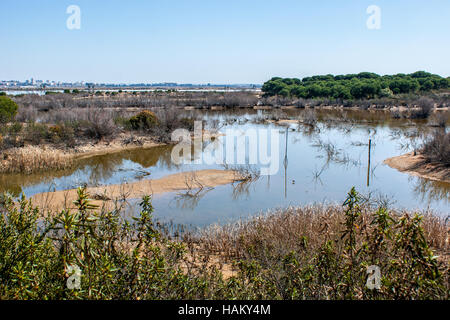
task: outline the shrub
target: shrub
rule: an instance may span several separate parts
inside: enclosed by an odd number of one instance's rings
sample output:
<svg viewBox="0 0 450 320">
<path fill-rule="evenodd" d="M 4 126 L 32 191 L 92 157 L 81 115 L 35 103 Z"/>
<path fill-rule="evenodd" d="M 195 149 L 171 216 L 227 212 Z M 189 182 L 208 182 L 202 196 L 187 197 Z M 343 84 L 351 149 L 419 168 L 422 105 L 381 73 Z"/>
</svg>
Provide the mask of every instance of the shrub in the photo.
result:
<svg viewBox="0 0 450 320">
<path fill-rule="evenodd" d="M 8 128 L 8 132 L 9 134 L 14 136 L 19 134 L 22 130 L 23 129 L 23 125 L 22 124 L 18 122 L 13 122 Z"/>
<path fill-rule="evenodd" d="M 29 142 L 32 144 L 36 145 L 40 144 L 43 139 L 45 139 L 49 138 L 49 135 L 48 128 L 46 125 L 34 122 L 29 122 L 25 127 L 24 140 Z"/>
<path fill-rule="evenodd" d="M 416 101 L 415 104 L 418 109 L 416 110 L 411 110 L 411 118 L 428 118 L 432 111 L 434 106 L 434 102 L 433 100 L 429 98 L 423 97 Z"/>
<path fill-rule="evenodd" d="M 4 96 L 0 96 L 0 123 L 5 123 L 13 120 L 15 116 L 17 113 L 18 107 L 16 103 L 12 100 L 9 98 Z"/>
<path fill-rule="evenodd" d="M 431 124 L 438 127 L 445 128 L 450 118 L 450 112 L 448 111 L 439 111 L 435 113 L 431 120 Z"/>
<path fill-rule="evenodd" d="M 24 106 L 20 105 L 22 106 L 18 109 L 18 112 L 15 118 L 15 120 L 22 122 L 32 121 L 36 121 L 36 120 L 38 117 L 38 109 L 34 106 Z"/>
<path fill-rule="evenodd" d="M 446 133 L 442 131 L 436 131 L 432 136 L 432 137 L 425 141 L 422 147 L 422 153 L 428 161 L 432 162 L 436 162 L 442 164 L 446 166 L 450 166 L 450 133 Z"/>
<path fill-rule="evenodd" d="M 117 132 L 117 128 L 112 118 L 111 114 L 102 110 L 90 110 L 87 115 L 87 118 L 84 122 L 83 120 L 81 126 L 84 130 L 84 134 L 88 137 L 98 139 L 107 138 L 111 136 Z"/>
<path fill-rule="evenodd" d="M 97 207 L 91 204 L 86 190 L 80 188 L 75 202 L 76 210 L 62 211 L 53 218 L 40 220 L 40 211 L 22 196 L 18 208 L 9 196 L 3 198 L 3 211 L 8 215 L 0 215 L 0 299 L 160 299 L 197 298 L 196 293 L 206 293 L 203 285 L 205 276 L 201 275 L 195 277 L 184 274 L 179 266 L 180 260 L 184 254 L 184 245 L 163 238 L 153 223 L 150 197 L 144 197 L 141 203 L 142 210 L 139 216 L 128 222 L 123 222 L 119 211 L 98 211 Z M 69 288 L 67 284 L 71 279 L 70 266 L 77 265 L 81 272 L 81 290 Z"/>
<path fill-rule="evenodd" d="M 3 137 L 2 142 L 0 145 L 0 149 L 4 148 L 6 149 L 12 147 L 17 147 L 23 145 L 23 144 L 20 138 L 20 134 L 22 130 L 23 126 L 20 122 L 15 122 L 11 123 L 11 124 L 0 127 L 0 133 Z"/>
<path fill-rule="evenodd" d="M 138 130 L 140 129 L 147 130 L 152 128 L 158 125 L 159 124 L 159 120 L 153 112 L 146 110 L 139 112 L 138 114 L 134 116 L 129 119 L 131 125 L 134 130 Z"/>
<path fill-rule="evenodd" d="M 54 125 L 49 127 L 49 132 L 54 134 L 58 136 L 60 136 L 62 132 L 62 127 L 59 125 Z"/>
<path fill-rule="evenodd" d="M 76 123 L 75 125 L 69 122 L 67 122 L 61 125 L 60 139 L 69 147 L 74 147 L 75 145 L 75 129 Z"/>
<path fill-rule="evenodd" d="M 119 116 L 114 119 L 114 123 L 119 126 L 126 130 L 132 130 L 133 128 L 130 122 L 130 119 L 125 117 Z"/>
<path fill-rule="evenodd" d="M 63 129 L 62 128 L 60 125 L 53 125 L 48 128 L 49 133 L 51 141 L 56 143 L 60 141 L 61 139 Z"/>
<path fill-rule="evenodd" d="M 239 224 L 205 230 L 206 234 L 185 236 L 183 241 L 173 240 L 162 232 L 152 219 L 153 208 L 150 196 L 145 196 L 140 204 L 141 213 L 126 221 L 119 207 L 110 211 L 93 206 L 86 189 L 79 188 L 73 209 L 66 209 L 42 219 L 41 211 L 22 195 L 17 204 L 8 194 L 0 198 L 0 299 L 124 299 L 128 300 L 163 299 L 241 299 L 448 299 L 448 265 L 444 257 L 441 263 L 430 248 L 432 241 L 445 252 L 447 227 L 441 220 L 417 215 L 397 215 L 382 207 L 377 210 L 366 207 L 362 196 L 352 189 L 342 207 L 318 207 L 290 208 L 274 214 L 261 216 Z M 222 258 L 230 259 L 237 271 L 226 279 L 211 261 Z M 381 271 L 380 287 L 372 290 L 366 286 L 369 266 L 377 265 Z M 68 285 L 72 280 L 71 265 L 80 269 L 80 289 L 71 289 Z"/>
</svg>

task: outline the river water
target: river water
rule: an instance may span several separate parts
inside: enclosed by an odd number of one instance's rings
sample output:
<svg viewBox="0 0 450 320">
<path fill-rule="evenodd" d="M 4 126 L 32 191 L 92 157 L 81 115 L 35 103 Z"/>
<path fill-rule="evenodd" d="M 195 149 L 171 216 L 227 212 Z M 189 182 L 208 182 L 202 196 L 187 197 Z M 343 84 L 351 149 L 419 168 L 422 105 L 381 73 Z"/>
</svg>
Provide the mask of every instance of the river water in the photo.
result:
<svg viewBox="0 0 450 320">
<path fill-rule="evenodd" d="M 384 159 L 405 153 L 420 142 L 420 133 L 430 129 L 422 123 L 391 119 L 383 113 L 354 112 L 336 113 L 328 111 L 315 112 L 308 110 L 267 111 L 263 110 L 242 110 L 238 111 L 185 111 L 191 113 L 200 113 L 208 127 L 213 127 L 224 134 L 231 129 L 243 132 L 263 130 L 273 130 L 278 133 L 278 156 L 279 169 L 274 175 L 262 175 L 256 181 L 219 186 L 212 189 L 204 189 L 195 196 L 188 196 L 181 191 L 154 196 L 155 217 L 162 221 L 192 226 L 204 226 L 214 223 L 225 223 L 277 208 L 298 205 L 333 203 L 341 204 L 352 186 L 362 193 L 398 209 L 421 210 L 431 209 L 435 214 L 447 216 L 449 212 L 450 184 L 436 182 L 408 175 L 383 164 Z M 98 186 L 149 179 L 156 179 L 176 172 L 206 169 L 224 169 L 222 164 L 174 164 L 171 158 L 173 146 L 163 146 L 144 150 L 126 151 L 109 155 L 96 156 L 82 160 L 69 170 L 29 175 L 1 175 L 0 188 L 17 195 L 23 191 L 27 197 L 42 192 L 74 188 L 80 185 Z M 281 124 L 262 122 L 263 119 L 275 119 L 281 114 L 292 119 L 313 119 L 310 126 L 296 123 Z M 369 139 L 371 140 L 370 168 L 368 164 Z M 197 151 L 192 157 L 198 159 L 203 151 Z M 225 141 L 225 136 L 215 142 Z M 259 166 L 250 166 L 253 170 Z"/>
</svg>

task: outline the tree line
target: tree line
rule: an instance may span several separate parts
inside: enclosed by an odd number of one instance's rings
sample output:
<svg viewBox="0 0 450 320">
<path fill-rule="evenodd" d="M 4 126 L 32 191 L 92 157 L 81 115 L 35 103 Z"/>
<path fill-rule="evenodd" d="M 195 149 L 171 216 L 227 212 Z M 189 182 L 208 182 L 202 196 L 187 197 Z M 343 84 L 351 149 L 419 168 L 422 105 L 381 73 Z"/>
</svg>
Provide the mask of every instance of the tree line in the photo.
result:
<svg viewBox="0 0 450 320">
<path fill-rule="evenodd" d="M 306 98 L 310 99 L 315 98 L 354 99 L 370 99 L 382 97 L 389 97 L 395 94 L 411 93 L 420 91 L 427 92 L 434 90 L 446 89 L 450 88 L 450 77 L 446 78 L 423 71 L 418 71 L 410 74 L 385 75 L 381 76 L 375 73 L 367 72 L 362 72 L 357 74 L 335 75 L 317 75 L 301 79 L 295 78 L 288 78 L 274 77 L 270 80 L 264 83 L 262 90 L 265 96 L 276 96 Z"/>
</svg>

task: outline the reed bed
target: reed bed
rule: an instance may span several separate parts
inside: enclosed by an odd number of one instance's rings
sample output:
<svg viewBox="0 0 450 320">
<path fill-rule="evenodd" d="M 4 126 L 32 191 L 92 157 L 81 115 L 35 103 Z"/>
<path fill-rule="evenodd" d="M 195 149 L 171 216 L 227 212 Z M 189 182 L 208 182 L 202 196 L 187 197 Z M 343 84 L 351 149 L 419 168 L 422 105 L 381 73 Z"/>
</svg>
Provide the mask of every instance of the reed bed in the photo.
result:
<svg viewBox="0 0 450 320">
<path fill-rule="evenodd" d="M 50 170 L 60 170 L 68 168 L 73 164 L 73 158 L 68 154 L 60 150 L 51 148 L 43 148 L 39 146 L 27 146 L 20 148 L 13 148 L 5 150 L 1 153 L 0 168 L 0 173 L 13 173 L 30 174 L 36 172 Z"/>
<path fill-rule="evenodd" d="M 222 226 L 213 225 L 196 233 L 185 235 L 187 242 L 191 241 L 201 246 L 204 251 L 217 252 L 228 261 L 238 258 L 249 258 L 249 248 L 260 247 L 269 247 L 274 251 L 278 251 L 281 255 L 304 247 L 301 239 L 308 239 L 309 250 L 315 251 L 326 241 L 339 239 L 343 232 L 343 225 L 346 219 L 345 208 L 339 205 L 314 205 L 271 210 L 249 219 Z M 448 217 L 439 216 L 430 211 L 421 212 L 423 231 L 428 243 L 435 251 L 440 253 L 442 259 L 447 258 L 450 252 Z M 362 207 L 361 219 L 357 229 L 362 231 L 357 239 L 360 244 L 365 240 L 365 236 L 374 231 L 374 227 L 371 223 L 376 209 L 368 205 Z M 396 220 L 406 216 L 410 217 L 415 216 L 413 212 L 393 210 L 389 212 Z"/>
</svg>

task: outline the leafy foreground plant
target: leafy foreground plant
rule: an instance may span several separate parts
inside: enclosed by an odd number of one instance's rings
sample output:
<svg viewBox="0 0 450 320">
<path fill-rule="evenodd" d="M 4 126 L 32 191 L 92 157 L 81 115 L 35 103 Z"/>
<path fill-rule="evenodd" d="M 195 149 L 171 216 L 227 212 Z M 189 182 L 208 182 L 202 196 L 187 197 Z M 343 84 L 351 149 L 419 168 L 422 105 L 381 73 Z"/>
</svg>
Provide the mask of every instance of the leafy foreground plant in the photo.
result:
<svg viewBox="0 0 450 320">
<path fill-rule="evenodd" d="M 205 231 L 200 241 L 205 251 L 218 251 L 229 261 L 236 263 L 239 267 L 237 277 L 246 289 L 235 294 L 240 298 L 265 299 L 448 299 L 449 294 L 448 241 L 448 228 L 445 222 L 436 216 L 389 212 L 386 208 L 372 209 L 353 187 L 345 200 L 343 207 L 325 207 L 317 206 L 285 209 L 254 218 L 250 221 Z M 380 271 L 380 289 L 371 289 L 367 286 L 372 265 Z M 440 257 L 436 256 L 430 248 L 431 243 L 441 253 Z"/>
<path fill-rule="evenodd" d="M 150 196 L 142 198 L 140 216 L 127 220 L 122 217 L 120 206 L 113 210 L 104 210 L 93 206 L 85 189 L 79 188 L 75 211 L 65 210 L 43 219 L 39 210 L 23 196 L 16 204 L 7 194 L 1 199 L 0 234 L 0 299 L 405 299 L 448 299 L 448 261 L 439 262 L 429 247 L 422 225 L 422 216 L 393 216 L 384 208 L 370 211 L 362 202 L 360 195 L 352 188 L 343 208 L 316 208 L 318 215 L 312 216 L 307 208 L 297 208 L 296 214 L 289 210 L 270 216 L 256 218 L 245 223 L 207 231 L 202 235 L 188 235 L 181 241 L 175 241 L 161 233 L 152 220 L 153 209 Z M 375 264 L 381 269 L 381 286 L 378 291 L 367 288 L 367 268 Z M 225 277 L 212 261 L 218 257 L 235 266 L 235 274 Z M 432 219 L 426 224 L 427 230 L 436 229 L 438 236 L 433 241 L 439 244 L 447 231 L 438 220 Z"/>
<path fill-rule="evenodd" d="M 22 197 L 17 205 L 7 195 L 3 201 L 3 214 L 0 220 L 0 299 L 169 299 L 209 297 L 205 284 L 214 278 L 212 274 L 194 277 L 181 271 L 180 262 L 184 252 L 183 244 L 170 241 L 162 237 L 153 224 L 151 215 L 153 208 L 149 197 L 142 198 L 140 216 L 129 222 L 122 219 L 120 210 L 104 211 L 96 211 L 96 207 L 91 204 L 85 189 L 79 188 L 78 199 L 75 203 L 78 209 L 74 211 L 66 210 L 51 218 L 40 218 L 39 209 L 32 206 L 31 202 Z M 81 271 L 80 287 L 70 282 L 74 275 L 68 272 L 77 269 Z M 207 282 L 204 277 L 209 277 Z"/>
</svg>

